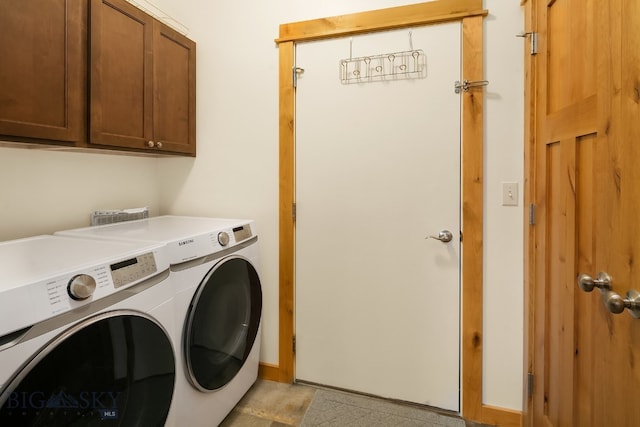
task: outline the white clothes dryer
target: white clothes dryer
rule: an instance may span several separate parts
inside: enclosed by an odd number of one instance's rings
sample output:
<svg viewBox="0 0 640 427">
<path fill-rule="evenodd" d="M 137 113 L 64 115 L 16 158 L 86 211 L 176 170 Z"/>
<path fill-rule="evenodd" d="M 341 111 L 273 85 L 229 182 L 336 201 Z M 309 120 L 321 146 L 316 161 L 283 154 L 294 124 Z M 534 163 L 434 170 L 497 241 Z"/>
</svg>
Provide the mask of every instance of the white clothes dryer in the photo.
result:
<svg viewBox="0 0 640 427">
<path fill-rule="evenodd" d="M 181 350 L 179 358 L 184 373 L 176 378 L 176 400 L 174 410 L 176 421 L 182 425 L 197 426 L 214 426 L 220 424 L 257 379 L 261 338 L 262 291 L 258 271 L 258 244 L 254 221 L 247 220 L 176 216 L 160 216 L 141 220 L 60 232 L 61 235 L 88 237 L 94 239 L 116 239 L 148 241 L 167 245 L 170 260 L 176 318 L 179 328 L 176 332 Z"/>
<path fill-rule="evenodd" d="M 55 236 L 38 236 L 30 238 L 0 242 L 0 425 L 13 426 L 116 426 L 129 425 L 162 426 L 167 424 L 175 386 L 176 360 L 172 334 L 174 330 L 173 291 L 169 279 L 169 263 L 163 245 L 138 242 L 97 241 Z"/>
</svg>

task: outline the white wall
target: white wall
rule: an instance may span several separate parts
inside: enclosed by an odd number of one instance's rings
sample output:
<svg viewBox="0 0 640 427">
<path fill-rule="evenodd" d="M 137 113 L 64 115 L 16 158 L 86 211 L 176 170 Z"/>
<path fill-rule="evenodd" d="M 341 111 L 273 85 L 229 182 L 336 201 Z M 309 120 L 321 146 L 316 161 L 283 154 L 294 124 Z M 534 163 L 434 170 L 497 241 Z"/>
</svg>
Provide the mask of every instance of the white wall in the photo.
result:
<svg viewBox="0 0 640 427">
<path fill-rule="evenodd" d="M 485 115 L 484 212 L 485 216 L 484 237 L 485 260 L 484 265 L 484 325 L 483 360 L 485 379 L 483 390 L 483 403 L 521 410 L 522 392 L 523 352 L 523 189 L 524 70 L 523 56 L 528 47 L 524 39 L 516 37 L 524 28 L 523 14 L 518 1 L 485 0 L 484 4 L 489 13 L 484 22 L 485 36 L 485 78 L 490 82 L 485 93 Z M 517 182 L 519 189 L 519 206 L 502 206 L 502 182 Z"/>
<path fill-rule="evenodd" d="M 260 228 L 262 273 L 265 291 L 265 320 L 262 361 L 277 364 L 278 248 L 278 54 L 275 42 L 280 24 L 419 2 L 396 0 L 363 0 L 341 1 L 283 0 L 276 2 L 253 0 L 246 2 L 212 2 L 205 0 L 153 0 L 156 4 L 185 23 L 198 44 L 198 156 L 195 162 L 174 159 L 162 160 L 162 210 L 167 212 L 255 218 Z M 514 409 L 521 409 L 522 369 L 522 258 L 522 201 L 518 207 L 501 207 L 501 181 L 516 181 L 522 187 L 523 159 L 523 39 L 514 37 L 523 27 L 522 11 L 517 1 L 484 0 L 490 15 L 485 20 L 486 78 L 491 81 L 486 93 L 485 228 L 485 283 L 484 370 L 485 376 L 484 403 Z"/>
<path fill-rule="evenodd" d="M 0 150 L 0 234 L 0 241 L 42 234 L 49 234 L 59 230 L 89 225 L 91 212 L 96 210 L 148 206 L 152 215 L 159 214 L 159 196 L 157 180 L 157 159 L 118 155 L 70 152 L 62 150 L 50 150 L 9 148 L 2 146 Z"/>
<path fill-rule="evenodd" d="M 0 178 L 3 182 L 0 192 L 0 239 L 20 237 L 86 225 L 91 210 L 148 205 L 154 215 L 163 213 L 253 218 L 258 222 L 261 250 L 261 270 L 265 297 L 262 362 L 278 364 L 278 52 L 275 42 L 279 24 L 414 3 L 419 1 L 393 0 L 312 1 L 306 0 L 215 2 L 208 0 L 151 0 L 160 8 L 189 27 L 189 36 L 197 42 L 197 123 L 198 157 L 161 159 L 0 148 Z M 484 403 L 517 410 L 521 409 L 522 371 L 522 207 L 503 207 L 500 203 L 500 181 L 517 181 L 522 191 L 523 155 L 523 101 L 522 64 L 523 40 L 515 37 L 524 24 L 518 1 L 484 0 L 490 15 L 485 20 L 486 78 L 492 82 L 486 91 L 485 147 L 485 248 Z"/>
</svg>

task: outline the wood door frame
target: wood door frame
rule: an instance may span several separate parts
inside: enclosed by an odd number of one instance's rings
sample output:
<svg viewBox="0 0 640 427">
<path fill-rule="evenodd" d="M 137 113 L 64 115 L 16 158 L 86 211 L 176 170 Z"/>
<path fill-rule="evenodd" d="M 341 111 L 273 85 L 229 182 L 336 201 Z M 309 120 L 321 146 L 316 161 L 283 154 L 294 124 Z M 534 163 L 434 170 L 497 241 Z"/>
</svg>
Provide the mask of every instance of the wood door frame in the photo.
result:
<svg viewBox="0 0 640 427">
<path fill-rule="evenodd" d="M 535 347 L 534 343 L 535 283 L 535 253 L 535 229 L 530 225 L 531 219 L 529 209 L 524 209 L 524 273 L 524 322 L 523 329 L 524 333 L 523 370 L 524 376 L 523 383 L 529 391 L 523 395 L 522 426 L 533 426 L 533 395 L 532 391 L 533 383 L 529 384 L 529 373 L 533 373 Z M 524 187 L 524 207 L 531 206 L 535 200 L 536 168 L 536 148 L 535 144 L 537 120 L 536 115 L 536 90 L 537 86 L 536 59 L 535 55 L 531 55 L 529 49 L 524 49 L 525 88 L 524 93 Z M 537 27 L 536 16 L 533 12 L 533 1 L 521 0 L 525 15 L 525 33 L 532 33 Z"/>
<path fill-rule="evenodd" d="M 290 383 L 294 380 L 294 353 L 293 348 L 294 328 L 295 254 L 295 218 L 293 208 L 295 200 L 295 93 L 292 76 L 294 65 L 295 43 L 446 22 L 460 21 L 462 25 L 462 79 L 483 81 L 483 19 L 489 13 L 482 9 L 482 0 L 440 0 L 429 2 L 280 25 L 279 38 L 275 40 L 279 49 L 279 366 L 260 364 L 260 378 Z M 482 348 L 483 320 L 483 139 L 484 107 L 483 92 L 481 88 L 462 93 L 462 133 L 461 149 L 462 155 L 461 184 L 462 218 L 464 241 L 461 247 L 462 263 L 461 381 L 462 415 L 467 419 L 505 426 L 519 426 L 522 417 L 519 411 L 488 406 L 482 404 L 483 376 Z M 458 77 L 452 75 L 452 83 Z"/>
</svg>

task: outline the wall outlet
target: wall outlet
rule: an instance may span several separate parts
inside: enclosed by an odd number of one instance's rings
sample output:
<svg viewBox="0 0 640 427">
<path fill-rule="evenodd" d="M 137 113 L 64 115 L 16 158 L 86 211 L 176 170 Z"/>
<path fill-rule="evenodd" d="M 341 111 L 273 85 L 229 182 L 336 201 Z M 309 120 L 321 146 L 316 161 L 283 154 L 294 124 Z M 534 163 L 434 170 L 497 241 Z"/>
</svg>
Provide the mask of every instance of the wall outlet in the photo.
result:
<svg viewBox="0 0 640 427">
<path fill-rule="evenodd" d="M 518 206 L 518 183 L 514 182 L 502 182 L 502 206 Z"/>
</svg>

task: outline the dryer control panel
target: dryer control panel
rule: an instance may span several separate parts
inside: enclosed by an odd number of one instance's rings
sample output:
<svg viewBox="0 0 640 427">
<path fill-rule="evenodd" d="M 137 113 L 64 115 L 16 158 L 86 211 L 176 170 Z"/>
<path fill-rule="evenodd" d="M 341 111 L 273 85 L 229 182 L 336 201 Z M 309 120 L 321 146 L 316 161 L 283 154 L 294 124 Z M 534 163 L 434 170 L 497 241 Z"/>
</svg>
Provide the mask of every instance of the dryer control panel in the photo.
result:
<svg viewBox="0 0 640 427">
<path fill-rule="evenodd" d="M 214 254 L 251 238 L 255 236 L 251 223 L 247 223 L 241 224 L 232 224 L 228 227 L 221 227 L 217 229 L 210 230 L 206 230 L 186 236 L 181 236 L 177 235 L 175 239 L 167 243 L 167 250 L 170 252 L 171 264 L 175 265 Z"/>
<path fill-rule="evenodd" d="M 249 224 L 246 224 L 241 226 L 232 229 L 234 236 L 235 241 L 238 242 L 245 240 L 251 237 L 252 237 L 252 233 L 251 228 Z"/>
</svg>

